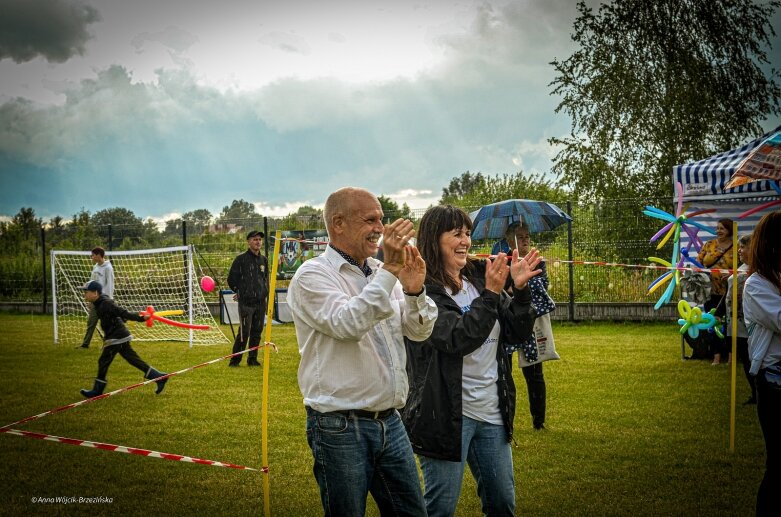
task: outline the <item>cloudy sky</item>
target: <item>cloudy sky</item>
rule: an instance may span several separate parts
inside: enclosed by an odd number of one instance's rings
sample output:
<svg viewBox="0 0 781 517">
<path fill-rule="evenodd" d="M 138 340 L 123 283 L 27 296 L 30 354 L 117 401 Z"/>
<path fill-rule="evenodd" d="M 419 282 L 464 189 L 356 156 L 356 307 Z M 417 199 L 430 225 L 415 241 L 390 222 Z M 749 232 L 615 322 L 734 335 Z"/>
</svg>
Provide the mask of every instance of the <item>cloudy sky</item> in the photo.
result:
<svg viewBox="0 0 781 517">
<path fill-rule="evenodd" d="M 203 207 L 218 215 L 222 207 L 239 198 L 253 202 L 263 215 L 284 215 L 304 204 L 321 206 L 329 192 L 344 185 L 362 186 L 418 209 L 435 202 L 450 179 L 466 171 L 493 174 L 549 170 L 553 153 L 546 139 L 569 132 L 569 119 L 553 112 L 558 99 L 549 95 L 553 59 L 565 59 L 574 50 L 569 36 L 576 13 L 574 0 L 393 0 L 222 0 L 0 0 L 3 13 L 0 30 L 0 217 L 12 216 L 22 207 L 33 207 L 39 217 L 71 216 L 82 208 L 93 212 L 115 206 L 129 208 L 142 218 L 166 219 Z"/>
</svg>

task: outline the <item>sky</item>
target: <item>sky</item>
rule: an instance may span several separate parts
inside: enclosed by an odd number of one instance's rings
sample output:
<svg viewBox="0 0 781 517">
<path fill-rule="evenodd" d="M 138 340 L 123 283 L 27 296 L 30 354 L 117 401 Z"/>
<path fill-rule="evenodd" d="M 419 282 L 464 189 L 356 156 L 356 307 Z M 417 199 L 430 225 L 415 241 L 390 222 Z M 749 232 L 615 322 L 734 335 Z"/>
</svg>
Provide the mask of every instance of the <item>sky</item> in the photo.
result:
<svg viewBox="0 0 781 517">
<path fill-rule="evenodd" d="M 570 35 L 577 13 L 574 0 L 393 0 L 277 0 L 0 0 L 4 20 L 0 29 L 0 220 L 9 218 L 27 206 L 46 221 L 57 214 L 68 220 L 82 209 L 93 213 L 110 207 L 126 207 L 143 219 L 167 220 L 204 207 L 216 216 L 235 199 L 250 201 L 263 216 L 287 215 L 304 204 L 321 208 L 328 194 L 341 186 L 358 186 L 418 209 L 437 202 L 449 181 L 467 171 L 492 175 L 549 171 L 556 151 L 546 140 L 570 133 L 570 119 L 554 111 L 560 99 L 550 95 L 554 59 L 564 60 L 575 50 Z"/>
</svg>

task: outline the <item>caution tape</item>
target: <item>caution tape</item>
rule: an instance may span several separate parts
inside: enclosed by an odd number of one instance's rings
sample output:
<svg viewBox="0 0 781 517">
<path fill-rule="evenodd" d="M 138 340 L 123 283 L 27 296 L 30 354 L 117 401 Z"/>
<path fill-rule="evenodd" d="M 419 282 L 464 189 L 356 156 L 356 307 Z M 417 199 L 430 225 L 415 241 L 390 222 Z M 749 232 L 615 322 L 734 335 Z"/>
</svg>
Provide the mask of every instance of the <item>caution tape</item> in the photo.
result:
<svg viewBox="0 0 781 517">
<path fill-rule="evenodd" d="M 138 448 L 70 438 L 14 429 L 12 427 L 31 422 L 45 416 L 61 412 L 124 392 L 177 375 L 184 373 L 265 347 L 270 347 L 277 353 L 278 347 L 272 342 L 265 342 L 264 344 L 249 348 L 243 351 L 224 356 L 156 378 L 118 389 L 111 392 L 56 408 L 0 427 L 0 433 L 67 444 L 156 458 L 214 466 L 253 471 L 269 472 L 268 466 L 264 466 L 259 469 L 228 463 L 175 454 L 165 453 Z"/>
<path fill-rule="evenodd" d="M 211 466 L 253 471 L 258 471 L 258 469 L 226 462 L 205 459 L 189 456 L 167 453 L 132 447 L 57 436 L 43 433 L 39 433 L 14 429 L 2 428 L 0 432 L 7 434 L 29 438 L 97 449 L 168 460 L 192 463 Z M 264 467 L 259 470 L 263 472 L 268 472 L 268 467 Z"/>
<path fill-rule="evenodd" d="M 253 347 L 240 352 L 234 353 L 202 363 L 191 367 L 167 374 L 157 378 L 144 381 L 93 397 L 53 409 L 0 427 L 0 432 L 12 427 L 24 424 L 41 418 L 45 416 L 65 411 L 82 405 L 87 404 L 144 386 L 148 384 L 197 369 L 202 367 L 256 350 L 262 347 L 269 346 L 276 352 L 278 352 L 277 346 L 273 343 L 269 342 L 265 342 L 264 344 Z"/>
<path fill-rule="evenodd" d="M 670 267 L 656 264 L 645 265 L 637 264 L 627 264 L 603 261 L 586 261 L 555 259 L 546 259 L 546 262 L 555 266 L 562 264 L 585 265 L 616 267 L 634 268 L 658 270 L 672 270 L 724 274 L 733 274 L 733 269 L 706 268 L 701 268 L 693 266 Z M 497 256 L 488 254 L 477 254 L 472 255 L 479 258 L 489 258 L 493 259 Z"/>
</svg>

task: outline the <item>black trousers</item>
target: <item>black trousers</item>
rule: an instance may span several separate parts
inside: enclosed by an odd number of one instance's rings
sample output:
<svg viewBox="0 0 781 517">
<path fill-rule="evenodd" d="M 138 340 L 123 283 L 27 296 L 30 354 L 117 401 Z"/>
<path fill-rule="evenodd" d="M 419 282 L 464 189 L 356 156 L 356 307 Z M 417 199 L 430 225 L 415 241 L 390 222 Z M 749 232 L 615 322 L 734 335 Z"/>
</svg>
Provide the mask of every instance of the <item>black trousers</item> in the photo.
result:
<svg viewBox="0 0 781 517">
<path fill-rule="evenodd" d="M 717 336 L 714 332 L 706 331 L 704 334 L 709 350 L 711 354 L 720 354 L 724 356 L 729 353 L 730 349 L 727 345 L 726 340 Z M 716 309 L 715 316 L 723 319 L 726 313 L 726 306 L 722 295 L 713 294 L 710 298 L 704 305 L 703 312 L 708 312 L 714 308 Z M 721 359 L 724 360 L 726 356 Z"/>
<path fill-rule="evenodd" d="M 140 370 L 141 370 L 145 377 L 150 367 L 146 362 L 141 359 L 131 346 L 129 342 L 104 346 L 98 361 L 98 371 L 97 378 L 106 382 L 106 376 L 109 368 L 117 354 L 124 358 L 128 363 Z"/>
<path fill-rule="evenodd" d="M 778 490 L 781 485 L 781 366 L 770 369 L 761 369 L 756 377 L 757 397 L 757 411 L 766 446 L 766 470 L 757 495 L 756 516 L 773 516 L 778 517 L 781 513 L 778 497 Z"/>
<path fill-rule="evenodd" d="M 755 377 L 749 373 L 751 363 L 748 351 L 748 338 L 737 337 L 736 344 L 737 355 L 742 364 L 744 373 L 745 376 L 751 389 L 751 397 L 756 399 L 756 392 Z M 727 341 L 731 344 L 731 337 L 727 336 Z"/>
<path fill-rule="evenodd" d="M 546 405 L 546 386 L 543 374 L 543 367 L 541 361 L 528 366 L 521 368 L 527 385 L 529 403 L 533 426 L 536 428 L 541 426 L 545 423 Z"/>
<path fill-rule="evenodd" d="M 236 336 L 233 347 L 232 353 L 237 353 L 249 348 L 259 345 L 262 332 L 266 309 L 265 305 L 251 306 L 247 306 L 239 303 L 239 331 Z M 248 363 L 257 361 L 258 353 L 258 349 L 246 353 Z M 240 364 L 241 360 L 241 356 L 237 356 L 230 359 L 230 364 Z"/>
</svg>

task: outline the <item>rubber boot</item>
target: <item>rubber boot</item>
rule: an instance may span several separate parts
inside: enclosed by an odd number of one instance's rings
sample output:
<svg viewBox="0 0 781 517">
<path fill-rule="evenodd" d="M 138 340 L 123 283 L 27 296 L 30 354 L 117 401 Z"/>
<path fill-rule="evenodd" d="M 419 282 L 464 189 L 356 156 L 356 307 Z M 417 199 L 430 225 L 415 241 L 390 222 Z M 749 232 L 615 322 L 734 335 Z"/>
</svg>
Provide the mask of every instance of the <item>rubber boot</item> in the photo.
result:
<svg viewBox="0 0 781 517">
<path fill-rule="evenodd" d="M 92 398 L 102 394 L 107 384 L 107 381 L 99 379 L 95 379 L 94 384 L 92 390 L 81 389 L 80 392 L 85 398 Z"/>
<path fill-rule="evenodd" d="M 151 366 L 145 377 L 147 379 L 156 379 L 164 376 L 168 374 L 159 371 L 152 367 Z M 167 376 L 166 378 L 156 382 L 157 385 L 155 393 L 160 394 L 163 390 L 168 380 Z"/>
</svg>

